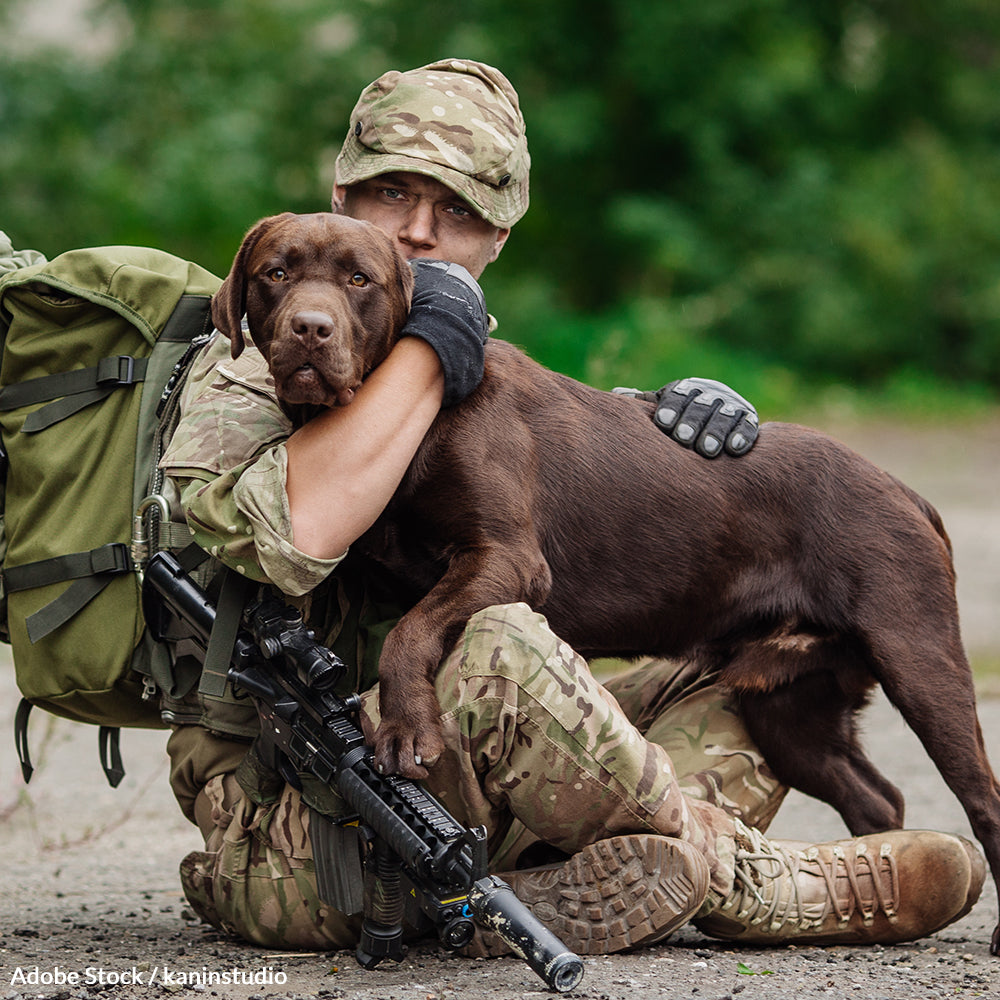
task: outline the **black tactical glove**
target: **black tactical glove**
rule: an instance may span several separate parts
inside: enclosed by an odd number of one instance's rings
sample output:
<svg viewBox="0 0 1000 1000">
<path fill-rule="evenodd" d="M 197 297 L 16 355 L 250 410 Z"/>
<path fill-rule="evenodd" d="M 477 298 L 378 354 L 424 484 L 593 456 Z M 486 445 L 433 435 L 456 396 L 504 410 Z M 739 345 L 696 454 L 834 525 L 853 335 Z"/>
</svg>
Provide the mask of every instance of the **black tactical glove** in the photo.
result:
<svg viewBox="0 0 1000 1000">
<path fill-rule="evenodd" d="M 443 406 L 453 405 L 465 399 L 481 382 L 484 366 L 484 346 L 488 336 L 488 317 L 482 292 L 478 284 L 462 265 L 423 258 L 409 261 L 415 279 L 415 283 L 409 317 L 401 332 L 402 336 L 416 336 L 426 341 L 437 352 L 444 374 L 444 391 Z"/>
<path fill-rule="evenodd" d="M 636 389 L 616 388 L 613 392 L 657 403 L 653 418 L 655 423 L 676 441 L 711 459 L 725 451 L 732 455 L 744 455 L 755 443 L 759 427 L 759 419 L 755 408 L 744 398 L 724 384 L 713 380 L 697 378 L 686 378 L 669 383 L 657 392 L 642 392 Z"/>
</svg>

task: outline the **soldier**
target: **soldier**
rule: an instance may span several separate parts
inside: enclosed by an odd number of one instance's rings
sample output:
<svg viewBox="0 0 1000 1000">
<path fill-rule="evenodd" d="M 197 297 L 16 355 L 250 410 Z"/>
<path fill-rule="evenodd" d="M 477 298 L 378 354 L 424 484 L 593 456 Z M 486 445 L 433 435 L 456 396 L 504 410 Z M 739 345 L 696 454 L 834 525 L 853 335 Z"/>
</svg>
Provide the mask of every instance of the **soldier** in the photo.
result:
<svg viewBox="0 0 1000 1000">
<path fill-rule="evenodd" d="M 585 661 L 550 631 L 544 619 L 523 604 L 488 608 L 474 616 L 437 676 L 447 750 L 429 769 L 426 785 L 459 820 L 488 829 L 491 866 L 569 947 L 580 954 L 605 954 L 661 941 L 690 919 L 706 934 L 756 943 L 888 943 L 927 935 L 968 912 L 980 893 L 986 870 L 978 850 L 962 838 L 930 832 L 899 832 L 815 845 L 772 842 L 764 834 L 785 793 L 751 742 L 726 691 L 668 661 L 649 661 L 598 684 Z M 333 209 L 379 225 L 416 266 L 415 302 L 402 339 L 346 407 L 329 410 L 294 431 L 275 400 L 262 357 L 252 348 L 233 361 L 221 336 L 206 348 L 186 387 L 180 425 L 163 463 L 176 490 L 175 507 L 201 545 L 222 562 L 301 601 L 314 628 L 349 663 L 356 663 L 363 724 L 370 737 L 378 721 L 376 670 L 379 642 L 403 610 L 397 597 L 361 576 L 345 554 L 387 503 L 439 408 L 462 400 L 480 380 L 489 319 L 475 285 L 420 260 L 454 261 L 476 279 L 499 254 L 528 204 L 529 157 L 517 93 L 497 69 L 469 60 L 447 60 L 405 73 L 389 72 L 362 92 L 337 163 Z M 356 944 L 359 922 L 318 899 L 309 833 L 309 811 L 336 812 L 324 790 L 306 782 L 300 794 L 273 774 L 252 742 L 257 731 L 254 712 L 227 692 L 197 688 L 164 700 L 175 796 L 207 841 L 180 866 L 184 890 L 193 908 L 207 921 L 266 947 L 339 948 Z M 752 406 L 724 386 L 694 380 L 658 393 L 657 421 L 676 439 L 708 456 L 748 451 L 757 432 Z M 501 942 L 480 931 L 469 950 L 479 956 L 502 953 Z"/>
</svg>

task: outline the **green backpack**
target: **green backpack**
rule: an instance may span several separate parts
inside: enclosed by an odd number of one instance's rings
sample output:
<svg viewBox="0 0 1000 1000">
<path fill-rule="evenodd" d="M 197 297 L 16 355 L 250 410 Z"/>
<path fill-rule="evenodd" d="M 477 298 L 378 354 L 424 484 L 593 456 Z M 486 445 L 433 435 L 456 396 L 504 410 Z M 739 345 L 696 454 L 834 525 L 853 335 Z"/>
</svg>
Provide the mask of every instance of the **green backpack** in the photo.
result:
<svg viewBox="0 0 1000 1000">
<path fill-rule="evenodd" d="M 18 686 L 24 698 L 14 726 L 26 778 L 30 773 L 26 741 L 27 715 L 32 704 L 62 717 L 101 726 L 101 758 L 112 784 L 121 779 L 116 727 L 160 727 L 156 688 L 171 689 L 171 665 L 167 647 L 154 641 L 146 630 L 141 608 L 141 570 L 145 556 L 158 548 L 178 548 L 192 541 L 184 525 L 171 525 L 162 504 L 152 500 L 162 486 L 157 464 L 175 423 L 178 398 L 191 359 L 211 332 L 210 298 L 222 281 L 198 266 L 157 250 L 129 246 L 69 251 L 47 263 L 17 269 L 0 277 L 0 463 L 4 471 L 0 496 L 0 637 L 11 644 Z"/>
</svg>

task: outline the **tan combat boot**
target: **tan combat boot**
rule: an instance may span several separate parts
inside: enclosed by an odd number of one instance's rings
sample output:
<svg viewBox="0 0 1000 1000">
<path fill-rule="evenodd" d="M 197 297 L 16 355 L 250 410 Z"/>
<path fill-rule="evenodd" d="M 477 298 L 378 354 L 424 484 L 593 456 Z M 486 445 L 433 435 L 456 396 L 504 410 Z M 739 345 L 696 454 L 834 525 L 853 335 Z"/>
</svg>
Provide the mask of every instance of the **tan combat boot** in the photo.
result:
<svg viewBox="0 0 1000 1000">
<path fill-rule="evenodd" d="M 705 901 L 709 886 L 709 869 L 703 854 L 687 842 L 655 835 L 626 835 L 596 842 L 560 864 L 502 874 L 523 903 L 573 952 L 580 955 L 605 955 L 659 942 L 692 918 Z M 477 927 L 475 938 L 463 953 L 476 957 L 510 954 L 509 949 L 500 938 Z"/>
<path fill-rule="evenodd" d="M 965 915 L 978 899 L 986 874 L 985 861 L 976 847 L 962 837 L 927 831 L 894 831 L 823 844 L 772 841 L 737 821 L 736 881 L 732 892 L 712 913 L 693 922 L 706 935 L 757 945 L 788 943 L 831 944 L 894 943 L 924 937 Z"/>
</svg>

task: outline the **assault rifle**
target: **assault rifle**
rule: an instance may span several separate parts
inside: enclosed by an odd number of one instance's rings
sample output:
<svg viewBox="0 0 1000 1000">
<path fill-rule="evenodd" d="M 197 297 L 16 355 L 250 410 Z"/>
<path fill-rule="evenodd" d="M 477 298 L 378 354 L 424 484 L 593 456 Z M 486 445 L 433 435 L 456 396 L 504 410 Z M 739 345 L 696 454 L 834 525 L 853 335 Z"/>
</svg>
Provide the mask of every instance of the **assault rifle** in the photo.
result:
<svg viewBox="0 0 1000 1000">
<path fill-rule="evenodd" d="M 297 610 L 272 596 L 263 596 L 244 607 L 227 674 L 235 690 L 247 693 L 255 702 L 263 736 L 287 781 L 296 786 L 300 773 L 313 776 L 344 799 L 351 813 L 333 822 L 313 809 L 310 828 L 320 896 L 345 913 L 364 912 L 357 959 L 364 968 L 374 968 L 384 958 L 399 961 L 405 953 L 402 928 L 407 898 L 416 902 L 418 913 L 405 912 L 409 924 L 416 915 L 434 926 L 443 945 L 455 951 L 470 943 L 476 923 L 500 936 L 556 993 L 574 990 L 583 975 L 583 964 L 521 902 L 507 883 L 487 872 L 485 828 L 464 828 L 422 786 L 402 777 L 379 774 L 357 721 L 358 695 L 339 697 L 333 690 L 345 674 L 345 664 L 317 641 Z M 163 608 L 185 624 L 199 647 L 207 656 L 217 608 L 172 555 L 161 550 L 147 562 L 143 586 L 147 623 L 157 638 L 164 638 L 170 621 Z M 353 868 L 363 854 L 363 881 L 350 878 L 351 853 L 344 850 L 344 836 L 355 836 Z"/>
</svg>

